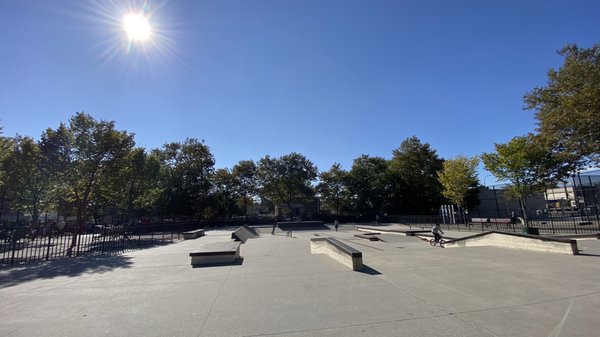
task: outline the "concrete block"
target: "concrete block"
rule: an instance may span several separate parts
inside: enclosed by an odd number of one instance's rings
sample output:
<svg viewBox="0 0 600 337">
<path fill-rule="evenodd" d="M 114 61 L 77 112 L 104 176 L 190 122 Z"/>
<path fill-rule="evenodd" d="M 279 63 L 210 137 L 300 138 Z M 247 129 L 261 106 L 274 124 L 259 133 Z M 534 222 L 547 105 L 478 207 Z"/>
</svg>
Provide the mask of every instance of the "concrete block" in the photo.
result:
<svg viewBox="0 0 600 337">
<path fill-rule="evenodd" d="M 345 244 L 334 238 L 312 238 L 310 243 L 311 245 L 311 254 L 325 254 L 351 269 L 355 271 L 361 270 L 363 266 L 362 259 L 362 252 L 359 251 Z"/>
</svg>

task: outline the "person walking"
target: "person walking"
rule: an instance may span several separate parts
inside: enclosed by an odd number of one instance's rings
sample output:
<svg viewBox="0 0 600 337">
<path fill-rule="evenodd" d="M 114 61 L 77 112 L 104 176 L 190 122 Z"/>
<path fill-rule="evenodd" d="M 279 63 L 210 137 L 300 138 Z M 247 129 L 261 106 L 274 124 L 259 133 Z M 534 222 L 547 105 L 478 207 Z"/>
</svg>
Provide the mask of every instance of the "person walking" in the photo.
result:
<svg viewBox="0 0 600 337">
<path fill-rule="evenodd" d="M 337 217 L 334 221 L 335 232 L 336 231 L 338 231 L 339 224 L 339 220 L 338 222 Z"/>
<path fill-rule="evenodd" d="M 272 230 L 271 234 L 274 235 L 277 224 L 277 222 L 275 218 L 272 226 Z"/>
</svg>

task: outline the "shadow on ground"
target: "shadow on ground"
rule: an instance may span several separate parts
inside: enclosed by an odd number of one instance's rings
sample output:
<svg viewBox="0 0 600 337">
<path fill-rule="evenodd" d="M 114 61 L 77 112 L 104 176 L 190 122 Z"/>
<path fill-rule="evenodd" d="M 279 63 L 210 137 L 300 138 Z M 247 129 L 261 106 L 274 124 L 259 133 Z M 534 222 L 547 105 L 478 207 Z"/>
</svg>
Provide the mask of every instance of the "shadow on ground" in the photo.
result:
<svg viewBox="0 0 600 337">
<path fill-rule="evenodd" d="M 234 262 L 218 263 L 206 264 L 196 265 L 192 265 L 192 268 L 201 268 L 220 267 L 239 266 L 243 264 L 244 260 L 243 256 L 238 258 Z"/>
<path fill-rule="evenodd" d="M 87 273 L 102 273 L 119 268 L 130 268 L 133 263 L 130 258 L 122 255 L 112 255 L 108 256 L 73 258 L 67 258 L 36 263 L 29 263 L 7 267 L 0 268 L 0 288 L 5 288 L 40 279 L 50 279 L 61 276 L 75 277 Z"/>
<path fill-rule="evenodd" d="M 370 275 L 381 275 L 381 272 L 378 271 L 366 265 L 363 265 L 362 269 L 359 272 Z"/>
</svg>

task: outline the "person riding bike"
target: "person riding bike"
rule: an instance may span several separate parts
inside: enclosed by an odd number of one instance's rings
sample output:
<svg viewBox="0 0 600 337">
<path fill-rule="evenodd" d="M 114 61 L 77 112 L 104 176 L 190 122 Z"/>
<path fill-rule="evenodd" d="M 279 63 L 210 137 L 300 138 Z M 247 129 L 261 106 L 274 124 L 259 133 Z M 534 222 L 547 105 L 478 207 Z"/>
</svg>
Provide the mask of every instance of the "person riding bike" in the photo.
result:
<svg viewBox="0 0 600 337">
<path fill-rule="evenodd" d="M 432 230 L 431 230 L 434 237 L 435 242 L 439 242 L 439 240 L 443 237 L 438 233 L 442 232 L 440 233 L 444 234 L 443 230 L 440 227 L 439 223 L 436 223 L 434 227 L 432 227 Z"/>
</svg>

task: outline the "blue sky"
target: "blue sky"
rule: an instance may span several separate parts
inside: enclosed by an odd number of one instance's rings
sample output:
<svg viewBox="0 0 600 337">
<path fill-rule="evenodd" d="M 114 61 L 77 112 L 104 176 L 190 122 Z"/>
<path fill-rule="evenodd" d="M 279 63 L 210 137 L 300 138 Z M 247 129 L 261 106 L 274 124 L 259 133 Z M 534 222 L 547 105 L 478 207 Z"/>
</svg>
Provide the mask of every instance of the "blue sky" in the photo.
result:
<svg viewBox="0 0 600 337">
<path fill-rule="evenodd" d="M 78 111 L 84 111 L 99 119 L 115 120 L 118 128 L 135 133 L 137 145 L 153 148 L 189 137 L 204 139 L 216 158 L 217 167 L 231 167 L 240 160 L 257 160 L 266 155 L 279 156 L 295 151 L 303 154 L 324 171 L 337 161 L 349 170 L 353 159 L 363 154 L 388 158 L 405 138 L 415 135 L 449 159 L 459 154 L 472 155 L 493 151 L 493 144 L 535 130 L 533 112 L 523 110 L 523 93 L 546 83 L 546 71 L 563 63 L 556 51 L 569 42 L 586 48 L 598 42 L 600 1 L 356 1 L 352 0 L 204 1 L 145 1 L 153 36 L 148 41 L 129 44 L 121 22 L 126 12 L 142 8 L 143 1 L 0 1 L 0 119 L 7 137 L 17 133 L 37 138 L 47 126 L 54 128 Z M 480 179 L 488 184 L 495 180 L 482 171 Z"/>
</svg>

